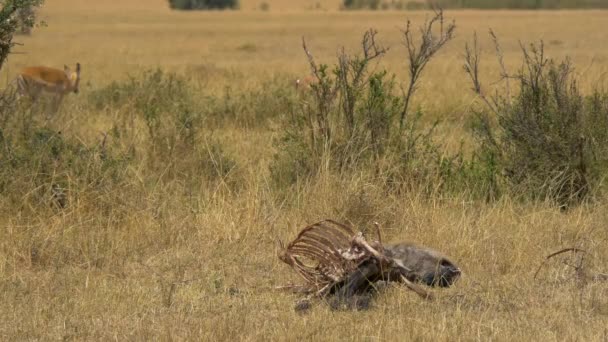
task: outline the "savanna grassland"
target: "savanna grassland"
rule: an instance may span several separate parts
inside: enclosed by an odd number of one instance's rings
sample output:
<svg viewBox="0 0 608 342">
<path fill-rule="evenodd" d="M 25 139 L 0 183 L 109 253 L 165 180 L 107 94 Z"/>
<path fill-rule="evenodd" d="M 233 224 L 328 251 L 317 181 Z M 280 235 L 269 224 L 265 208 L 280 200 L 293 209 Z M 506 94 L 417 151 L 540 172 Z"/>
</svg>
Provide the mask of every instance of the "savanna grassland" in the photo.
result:
<svg viewBox="0 0 608 342">
<path fill-rule="evenodd" d="M 58 113 L 47 116 L 43 108 L 2 109 L 0 140 L 0 340 L 598 340 L 608 340 L 608 282 L 575 276 L 576 257 L 569 253 L 553 259 L 533 278 L 546 255 L 569 246 L 587 250 L 580 271 L 590 275 L 608 272 L 608 204 L 601 174 L 589 199 L 562 211 L 549 200 L 519 198 L 514 190 L 488 199 L 475 185 L 484 181 L 475 168 L 459 168 L 460 179 L 445 171 L 454 153 L 469 159 L 478 146 L 470 130 L 473 113 L 484 108 L 462 68 L 464 45 L 477 30 L 482 48 L 481 81 L 492 91 L 500 71 L 487 30 L 491 27 L 499 36 L 507 69 L 516 69 L 522 64 L 520 42 L 545 41 L 545 53 L 558 61 L 570 56 L 582 94 L 605 88 L 608 65 L 608 11 L 452 11 L 445 14 L 456 21 L 456 36 L 427 65 L 411 107 L 421 115 L 416 130 L 424 133 L 439 120 L 431 137 L 420 138 L 436 147 L 420 146 L 403 172 L 390 156 L 337 166 L 325 154 L 312 163 L 299 149 L 297 129 L 288 122 L 306 109 L 311 98 L 297 94 L 292 81 L 310 71 L 301 43 L 303 35 L 318 63 L 335 64 L 339 48 L 358 54 L 363 33 L 371 26 L 379 31 L 377 39 L 390 49 L 374 69 L 395 73 L 397 86 L 407 81 L 407 56 L 401 31 L 408 17 L 418 27 L 430 14 L 426 12 L 340 12 L 338 2 L 267 0 L 269 11 L 259 11 L 261 1 L 242 1 L 240 11 L 199 13 L 171 12 L 162 0 L 48 0 L 38 16 L 46 25 L 23 37 L 1 72 L 2 89 L 24 65 L 82 65 L 81 93 L 67 95 Z M 409 240 L 433 247 L 450 256 L 463 269 L 463 278 L 450 289 L 433 290 L 437 300 L 428 302 L 399 286 L 390 287 L 376 296 L 370 311 L 333 311 L 320 301 L 305 315 L 294 312 L 295 295 L 275 290 L 276 286 L 298 281 L 294 273 L 276 257 L 277 240 L 290 241 L 301 227 L 324 218 L 347 220 L 366 232 L 377 220 L 387 241 Z"/>
</svg>

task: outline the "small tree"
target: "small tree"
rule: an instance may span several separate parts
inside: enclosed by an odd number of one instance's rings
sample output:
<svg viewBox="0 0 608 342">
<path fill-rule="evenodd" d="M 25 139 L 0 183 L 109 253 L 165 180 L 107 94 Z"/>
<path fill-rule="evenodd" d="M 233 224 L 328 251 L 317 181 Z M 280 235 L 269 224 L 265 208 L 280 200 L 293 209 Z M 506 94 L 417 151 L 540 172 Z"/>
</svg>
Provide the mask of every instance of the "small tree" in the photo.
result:
<svg viewBox="0 0 608 342">
<path fill-rule="evenodd" d="M 408 58 L 410 80 L 407 89 L 404 93 L 404 103 L 403 108 L 400 114 L 399 126 L 402 132 L 408 113 L 410 101 L 417 88 L 418 82 L 421 75 L 426 66 L 438 51 L 446 44 L 453 39 L 456 26 L 453 21 L 444 27 L 444 17 L 442 9 L 435 10 L 435 15 L 429 20 L 419 29 L 420 35 L 418 46 L 416 44 L 411 27 L 411 23 L 408 19 L 405 30 L 403 30 L 403 40 L 408 52 L 407 56 Z M 438 24 L 439 30 L 435 28 Z"/>
<path fill-rule="evenodd" d="M 25 35 L 30 35 L 31 33 L 32 26 L 30 23 L 35 23 L 35 11 L 32 5 L 21 8 L 17 11 L 16 16 L 18 21 L 19 29 L 17 33 Z"/>
<path fill-rule="evenodd" d="M 1 69 L 12 48 L 15 44 L 13 41 L 14 34 L 20 30 L 24 31 L 24 28 L 31 28 L 35 23 L 35 17 L 32 15 L 24 15 L 28 13 L 33 13 L 33 8 L 41 5 L 44 0 L 5 0 L 1 3 L 0 14 L 0 69 Z"/>
</svg>

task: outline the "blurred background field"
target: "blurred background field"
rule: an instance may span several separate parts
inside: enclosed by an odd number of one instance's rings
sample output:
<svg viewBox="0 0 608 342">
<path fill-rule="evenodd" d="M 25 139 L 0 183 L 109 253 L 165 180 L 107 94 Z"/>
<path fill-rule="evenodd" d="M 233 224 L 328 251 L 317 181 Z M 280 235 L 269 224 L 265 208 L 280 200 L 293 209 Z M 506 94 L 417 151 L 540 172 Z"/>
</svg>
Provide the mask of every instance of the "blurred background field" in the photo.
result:
<svg viewBox="0 0 608 342">
<path fill-rule="evenodd" d="M 427 11 L 339 11 L 341 1 L 243 0 L 238 11 L 172 12 L 164 0 L 48 0 L 37 16 L 47 24 L 15 39 L 19 43 L 0 73 L 3 89 L 25 65 L 82 65 L 81 94 L 68 94 L 59 112 L 49 118 L 32 109 L 4 110 L 1 117 L 0 208 L 0 340 L 126 340 L 599 340 L 608 339 L 608 287 L 606 282 L 582 281 L 571 264 L 581 261 L 571 254 L 555 259 L 533 280 L 534 273 L 547 254 L 572 245 L 588 250 L 583 269 L 589 275 L 608 272 L 606 209 L 603 136 L 587 130 L 605 127 L 608 60 L 608 10 L 519 11 L 450 10 L 445 15 L 456 22 L 456 36 L 431 61 L 424 72 L 410 108 L 421 116 L 411 133 L 418 136 L 410 155 L 389 140 L 384 157 L 348 155 L 348 144 L 336 146 L 345 166 L 307 145 L 302 123 L 314 109 L 314 99 L 296 93 L 294 80 L 311 72 L 300 40 L 304 36 L 317 62 L 334 65 L 342 46 L 350 54 L 360 53 L 362 34 L 371 27 L 379 31 L 377 39 L 390 50 L 371 71 L 387 70 L 395 75 L 394 93 L 399 96 L 409 77 L 402 31 L 408 18 L 416 28 L 433 14 Z M 495 169 L 473 158 L 481 149 L 471 128 L 476 114 L 485 110 L 463 68 L 465 43 L 477 32 L 482 50 L 481 83 L 493 92 L 501 72 L 487 31 L 492 28 L 499 36 L 507 69 L 515 72 L 522 67 L 521 45 L 544 40 L 546 54 L 558 61 L 570 57 L 585 104 L 598 92 L 597 121 L 587 120 L 581 134 L 589 134 L 589 157 L 596 172 L 589 199 L 565 209 L 544 198 L 522 199 L 506 185 L 502 172 L 483 178 Z M 411 240 L 444 251 L 462 267 L 465 276 L 451 289 L 435 291 L 438 301 L 428 303 L 402 288 L 392 287 L 377 296 L 372 310 L 364 312 L 334 312 L 319 302 L 308 315 L 300 316 L 292 308 L 297 296 L 273 290 L 274 286 L 299 281 L 276 257 L 277 240 L 289 241 L 301 227 L 327 217 L 350 221 L 366 233 L 374 220 L 382 224 L 387 241 Z M 482 183 L 489 178 L 498 180 L 491 192 Z"/>
<path fill-rule="evenodd" d="M 311 49 L 320 62 L 330 63 L 334 61 L 338 51 L 343 46 L 349 51 L 355 51 L 363 32 L 369 28 L 378 29 L 381 42 L 392 49 L 381 62 L 402 80 L 406 78 L 407 64 L 399 30 L 404 28 L 407 17 L 415 23 L 422 23 L 429 13 L 422 11 L 337 11 L 338 4 L 332 4 L 332 11 L 305 10 L 306 2 L 269 2 L 271 12 L 248 10 L 252 5 L 245 1 L 241 5 L 243 11 L 182 12 L 169 10 L 164 1 L 137 2 L 120 2 L 108 1 L 93 3 L 58 0 L 47 3 L 40 13 L 40 19 L 45 20 L 49 26 L 37 30 L 34 36 L 19 39 L 26 45 L 15 50 L 22 54 L 13 56 L 2 73 L 12 75 L 23 65 L 40 64 L 60 66 L 68 62 L 80 61 L 84 68 L 85 85 L 98 86 L 143 70 L 160 66 L 167 70 L 180 72 L 197 77 L 212 91 L 225 88 L 226 84 L 238 82 L 240 86 L 259 83 L 261 79 L 275 74 L 306 75 L 309 71 L 301 45 L 301 37 L 307 37 Z M 571 58 L 577 67 L 577 72 L 586 78 L 582 86 L 588 88 L 604 81 L 608 63 L 608 49 L 603 42 L 608 34 L 602 29 L 607 15 L 602 11 L 484 11 L 466 10 L 449 13 L 459 23 L 456 39 L 443 50 L 428 70 L 418 98 L 425 107 L 458 118 L 473 98 L 467 78 L 463 77 L 461 56 L 464 42 L 471 39 L 473 32 L 478 31 L 488 60 L 482 65 L 490 83 L 497 79 L 497 69 L 492 54 L 493 48 L 486 34 L 490 27 L 500 36 L 508 68 L 519 68 L 520 42 L 531 42 L 543 39 L 548 46 L 546 51 L 555 59 Z"/>
</svg>

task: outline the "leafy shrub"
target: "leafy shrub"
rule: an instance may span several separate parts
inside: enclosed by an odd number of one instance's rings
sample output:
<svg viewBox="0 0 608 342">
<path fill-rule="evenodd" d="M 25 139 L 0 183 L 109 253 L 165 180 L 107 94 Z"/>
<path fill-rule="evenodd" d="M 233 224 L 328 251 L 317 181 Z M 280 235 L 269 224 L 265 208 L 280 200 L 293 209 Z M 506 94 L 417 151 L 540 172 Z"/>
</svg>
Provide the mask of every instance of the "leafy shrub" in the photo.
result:
<svg viewBox="0 0 608 342">
<path fill-rule="evenodd" d="M 311 176 L 321 169 L 326 168 L 342 173 L 367 168 L 381 174 L 391 183 L 428 184 L 419 180 L 437 174 L 438 150 L 431 138 L 434 125 L 429 131 L 419 129 L 420 111 L 413 115 L 409 112 L 409 105 L 422 71 L 429 61 L 440 48 L 451 39 L 455 25 L 449 24 L 438 35 L 433 32 L 434 23 L 443 23 L 443 14 L 439 12 L 423 26 L 419 45 L 415 44 L 409 24 L 403 34 L 408 48 L 411 80 L 404 96 L 398 91 L 393 77 L 386 71 L 369 71 L 374 62 L 387 52 L 376 40 L 377 31 L 370 30 L 363 35 L 361 54 L 350 55 L 343 51 L 338 57 L 338 61 L 332 70 L 325 64 L 317 65 L 304 41 L 304 47 L 314 78 L 309 94 L 302 99 L 301 104 L 288 118 L 284 133 L 276 142 L 278 152 L 271 166 L 272 178 L 282 185 L 291 184 Z"/>
<path fill-rule="evenodd" d="M 145 72 L 140 78 L 132 77 L 126 82 L 114 82 L 104 88 L 92 92 L 89 97 L 91 103 L 97 109 L 108 107 L 120 107 L 128 109 L 132 121 L 137 117 L 143 119 L 148 131 L 156 155 L 163 155 L 163 160 L 178 149 L 193 145 L 196 132 L 201 126 L 202 114 L 195 104 L 193 92 L 190 88 L 186 79 L 173 73 L 165 73 L 159 69 Z"/>
<path fill-rule="evenodd" d="M 236 90 L 231 87 L 226 87 L 222 95 L 217 97 L 209 97 L 205 99 L 205 107 L 207 114 L 209 124 L 216 125 L 230 125 L 247 128 L 264 127 L 268 126 L 268 121 L 282 117 L 291 112 L 297 101 L 293 87 L 290 84 L 291 78 L 281 75 L 265 81 L 251 89 L 240 89 Z"/>
<path fill-rule="evenodd" d="M 608 124 L 608 95 L 599 91 L 588 97 L 580 93 L 570 60 L 555 62 L 545 56 L 543 44 L 522 47 L 524 68 L 515 75 L 509 75 L 504 68 L 500 48 L 494 35 L 500 63 L 503 67 L 503 77 L 507 80 L 516 80 L 519 89 L 514 95 L 507 84 L 504 90 L 491 99 L 486 97 L 478 77 L 479 51 L 476 42 L 473 48 L 467 47 L 465 68 L 473 80 L 474 89 L 487 104 L 488 109 L 478 112 L 475 130 L 480 146 L 478 154 L 483 156 L 485 163 L 491 163 L 495 178 L 504 177 L 514 194 L 537 199 L 550 199 L 563 208 L 580 202 L 599 185 L 605 172 L 608 155 L 606 148 Z"/>
<path fill-rule="evenodd" d="M 144 72 L 140 77 L 130 77 L 126 82 L 114 82 L 105 87 L 92 92 L 89 98 L 90 104 L 98 110 L 106 108 L 114 110 L 118 109 L 125 113 L 122 122 L 115 124 L 114 130 L 116 137 L 137 137 L 138 127 L 142 124 L 147 128 L 149 147 L 146 151 L 148 165 L 154 170 L 166 170 L 165 177 L 169 179 L 186 175 L 207 180 L 222 180 L 235 166 L 235 162 L 225 153 L 217 142 L 208 136 L 212 133 L 204 129 L 205 115 L 209 113 L 204 110 L 210 103 L 202 103 L 194 99 L 198 95 L 187 79 L 182 76 L 157 69 Z M 167 168 L 168 163 L 173 167 Z"/>
<path fill-rule="evenodd" d="M 35 17 L 33 14 L 33 8 L 40 6 L 43 2 L 43 0 L 6 0 L 2 2 L 0 10 L 0 70 L 14 45 L 13 40 L 13 36 L 16 32 L 23 31 L 29 32 L 29 30 L 35 23 Z"/>
<path fill-rule="evenodd" d="M 169 4 L 172 9 L 187 10 L 196 10 L 219 9 L 234 9 L 238 8 L 238 0 L 169 0 Z"/>
<path fill-rule="evenodd" d="M 41 127 L 27 127 L 27 131 L 21 131 L 16 134 L 4 134 L 0 142 L 4 151 L 0 155 L 0 191 L 6 195 L 3 201 L 8 201 L 9 207 L 27 204 L 34 206 L 66 208 L 83 196 L 108 198 L 108 196 L 124 185 L 126 164 L 129 160 L 128 156 L 112 152 L 105 139 L 99 144 L 89 147 L 76 139 L 65 136 L 60 132 Z"/>
</svg>

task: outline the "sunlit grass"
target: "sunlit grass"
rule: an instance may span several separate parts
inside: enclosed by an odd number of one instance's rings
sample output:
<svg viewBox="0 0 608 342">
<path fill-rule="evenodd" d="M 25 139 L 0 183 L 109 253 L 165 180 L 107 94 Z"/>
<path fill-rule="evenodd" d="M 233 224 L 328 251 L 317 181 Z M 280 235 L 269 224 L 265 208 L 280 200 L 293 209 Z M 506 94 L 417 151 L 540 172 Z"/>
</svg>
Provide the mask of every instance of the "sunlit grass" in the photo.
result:
<svg viewBox="0 0 608 342">
<path fill-rule="evenodd" d="M 87 340 L 477 340 L 604 340 L 608 334 L 608 286 L 602 282 L 578 283 L 572 269 L 556 259 L 543 269 L 536 281 L 532 276 L 546 255 L 564 247 L 577 246 L 587 250 L 586 271 L 607 273 L 607 202 L 601 199 L 563 213 L 546 203 L 517 203 L 507 198 L 488 203 L 459 196 L 405 192 L 388 194 L 365 169 L 344 177 L 328 172 L 283 194 L 273 187 L 268 170 L 275 148 L 272 142 L 282 133 L 279 119 L 272 119 L 262 125 L 216 124 L 206 126 L 200 150 L 218 140 L 237 166 L 222 178 L 203 182 L 195 175 L 167 177 L 164 168 L 150 169 L 151 153 L 125 165 L 123 184 L 80 184 L 67 209 L 60 210 L 34 200 L 39 185 L 29 183 L 14 193 L 0 195 L 0 340 L 62 339 Z M 309 72 L 300 39 L 304 35 L 317 60 L 333 64 L 342 45 L 355 52 L 362 33 L 371 26 L 379 30 L 381 41 L 391 49 L 381 64 L 404 80 L 408 77 L 400 30 L 409 16 L 415 24 L 424 22 L 427 12 L 338 12 L 336 2 L 322 2 L 329 11 L 307 9 L 314 1 L 268 0 L 270 12 L 253 11 L 261 1 L 242 1 L 243 11 L 203 13 L 170 12 L 162 0 L 115 1 L 49 0 L 39 16 L 49 24 L 18 40 L 23 43 L 2 71 L 2 79 L 10 79 L 21 66 L 39 64 L 58 67 L 82 63 L 82 94 L 67 96 L 59 114 L 49 121 L 36 122 L 88 146 L 100 146 L 104 134 L 123 124 L 128 128 L 129 111 L 122 107 L 97 110 L 90 105 L 88 95 L 108 84 L 156 67 L 188 76 L 199 97 L 224 95 L 228 86 L 236 92 L 260 88 L 272 77 L 290 87 L 289 79 Z M 318 302 L 307 316 L 297 315 L 292 308 L 297 296 L 273 290 L 274 286 L 300 281 L 276 256 L 277 240 L 290 241 L 301 227 L 327 217 L 363 223 L 380 221 L 386 241 L 410 240 L 438 249 L 453 258 L 463 270 L 465 276 L 451 289 L 434 291 L 438 301 L 426 302 L 404 288 L 394 287 L 378 295 L 370 312 L 335 312 Z M 459 149 L 461 141 L 471 142 L 466 122 L 475 98 L 462 68 L 462 48 L 477 30 L 484 48 L 483 75 L 488 86 L 498 79 L 498 70 L 486 32 L 491 26 L 501 38 L 508 68 L 519 68 L 519 41 L 545 40 L 549 55 L 559 59 L 570 55 L 586 90 L 605 83 L 608 61 L 607 11 L 509 12 L 454 11 L 446 14 L 457 22 L 457 37 L 427 66 L 415 104 L 427 113 L 428 121 L 443 119 L 437 133 L 447 152 Z M 132 142 L 138 154 L 150 150 L 145 124 L 136 121 L 128 138 L 109 137 L 108 144 L 118 151 L 126 151 Z"/>
</svg>

